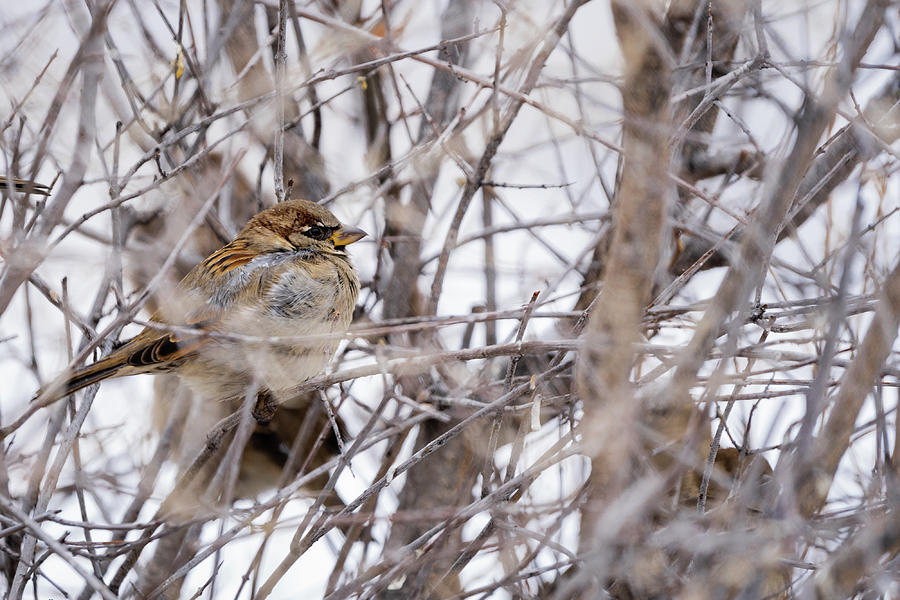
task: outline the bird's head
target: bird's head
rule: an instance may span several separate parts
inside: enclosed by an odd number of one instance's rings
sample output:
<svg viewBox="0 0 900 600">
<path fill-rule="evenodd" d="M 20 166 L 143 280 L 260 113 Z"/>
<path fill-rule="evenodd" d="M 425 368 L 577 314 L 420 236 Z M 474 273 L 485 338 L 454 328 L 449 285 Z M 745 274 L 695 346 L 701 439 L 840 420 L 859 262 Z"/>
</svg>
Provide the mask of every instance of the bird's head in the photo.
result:
<svg viewBox="0 0 900 600">
<path fill-rule="evenodd" d="M 367 235 L 362 229 L 343 226 L 331 212 L 321 205 L 305 200 L 289 200 L 278 204 L 254 216 L 243 229 L 239 237 L 243 237 L 258 247 L 271 247 L 270 251 L 284 251 L 305 249 L 333 254 L 345 254 L 345 247 Z"/>
</svg>

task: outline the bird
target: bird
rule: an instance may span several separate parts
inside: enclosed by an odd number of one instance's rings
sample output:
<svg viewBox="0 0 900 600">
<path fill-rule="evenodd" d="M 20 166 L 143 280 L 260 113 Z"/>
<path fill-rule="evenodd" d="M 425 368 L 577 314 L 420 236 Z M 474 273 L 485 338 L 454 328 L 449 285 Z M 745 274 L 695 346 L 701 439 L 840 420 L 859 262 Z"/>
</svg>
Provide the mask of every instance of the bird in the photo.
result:
<svg viewBox="0 0 900 600">
<path fill-rule="evenodd" d="M 10 178 L 0 175 L 0 188 L 5 188 L 14 190 L 19 192 L 32 193 L 45 196 L 49 196 L 51 192 L 49 186 L 34 181 L 22 179 L 16 177 Z"/>
<path fill-rule="evenodd" d="M 367 235 L 361 229 L 343 226 L 327 208 L 307 200 L 295 199 L 282 202 L 253 216 L 235 238 L 194 267 L 167 296 L 141 332 L 92 364 L 63 374 L 39 390 L 36 397 L 47 403 L 109 378 L 146 373 L 173 372 L 203 400 L 235 403 L 254 391 L 276 405 L 289 400 L 293 390 L 308 379 L 320 373 L 332 357 L 337 341 L 336 336 L 321 335 L 343 333 L 348 329 L 361 285 L 345 248 Z"/>
</svg>

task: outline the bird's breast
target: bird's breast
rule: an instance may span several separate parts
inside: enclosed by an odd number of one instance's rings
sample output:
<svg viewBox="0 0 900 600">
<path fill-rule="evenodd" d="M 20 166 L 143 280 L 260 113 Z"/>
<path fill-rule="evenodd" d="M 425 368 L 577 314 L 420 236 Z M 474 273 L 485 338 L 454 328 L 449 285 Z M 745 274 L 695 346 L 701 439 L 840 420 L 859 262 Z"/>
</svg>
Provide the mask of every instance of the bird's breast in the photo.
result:
<svg viewBox="0 0 900 600">
<path fill-rule="evenodd" d="M 236 290 L 222 320 L 222 332 L 240 335 L 240 340 L 224 340 L 210 346 L 206 363 L 226 363 L 237 379 L 253 381 L 275 393 L 286 392 L 321 373 L 331 358 L 339 340 L 326 334 L 342 334 L 349 325 L 359 289 L 358 281 L 348 262 L 340 257 L 330 257 L 326 260 L 312 260 L 307 255 L 291 260 L 270 261 L 266 264 L 249 265 L 243 272 L 234 273 Z"/>
</svg>

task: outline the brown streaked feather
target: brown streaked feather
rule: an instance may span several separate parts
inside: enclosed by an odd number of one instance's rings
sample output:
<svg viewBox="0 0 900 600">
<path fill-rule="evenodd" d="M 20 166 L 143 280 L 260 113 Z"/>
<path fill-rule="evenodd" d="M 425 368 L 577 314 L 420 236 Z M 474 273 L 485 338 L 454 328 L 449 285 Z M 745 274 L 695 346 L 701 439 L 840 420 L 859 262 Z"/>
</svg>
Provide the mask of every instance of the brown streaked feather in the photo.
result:
<svg viewBox="0 0 900 600">
<path fill-rule="evenodd" d="M 237 240 L 225 246 L 208 257 L 201 265 L 202 269 L 200 272 L 209 277 L 218 277 L 234 269 L 250 262 L 258 253 L 251 249 L 241 240 Z"/>
<path fill-rule="evenodd" d="M 179 339 L 173 334 L 159 336 L 161 337 L 135 348 L 126 360 L 127 364 L 138 369 L 150 369 L 154 371 L 165 371 L 179 366 L 183 360 L 202 346 L 205 338 L 199 337 L 192 337 Z"/>
</svg>

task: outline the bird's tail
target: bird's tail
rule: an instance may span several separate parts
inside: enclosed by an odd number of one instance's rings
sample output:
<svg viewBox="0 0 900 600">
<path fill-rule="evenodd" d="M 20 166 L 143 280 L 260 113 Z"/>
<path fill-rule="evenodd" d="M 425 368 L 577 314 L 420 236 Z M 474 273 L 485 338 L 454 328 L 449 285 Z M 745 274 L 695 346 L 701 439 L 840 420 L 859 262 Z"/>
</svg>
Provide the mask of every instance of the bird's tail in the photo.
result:
<svg viewBox="0 0 900 600">
<path fill-rule="evenodd" d="M 49 403 L 108 378 L 117 376 L 120 372 L 122 364 L 122 357 L 114 354 L 92 364 L 69 373 L 65 373 L 53 381 L 41 387 L 36 394 L 33 400 L 38 400 Z"/>
</svg>

